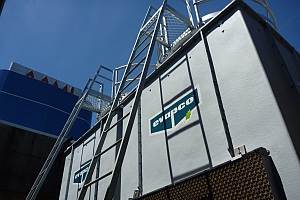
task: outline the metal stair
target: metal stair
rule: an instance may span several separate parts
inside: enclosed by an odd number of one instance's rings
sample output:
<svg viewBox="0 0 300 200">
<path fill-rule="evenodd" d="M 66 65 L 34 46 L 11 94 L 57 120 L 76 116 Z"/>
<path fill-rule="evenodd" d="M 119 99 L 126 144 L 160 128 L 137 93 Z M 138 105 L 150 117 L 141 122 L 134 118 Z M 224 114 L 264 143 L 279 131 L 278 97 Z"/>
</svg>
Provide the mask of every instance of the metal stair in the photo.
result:
<svg viewBox="0 0 300 200">
<path fill-rule="evenodd" d="M 104 70 L 112 72 L 112 70 L 102 66 L 100 66 L 95 75 L 93 79 L 89 79 L 79 99 L 75 105 L 54 145 L 47 158 L 33 185 L 28 194 L 25 200 L 34 200 L 39 192 L 50 170 L 62 147 L 64 142 L 74 123 L 82 107 L 83 108 L 99 114 L 102 112 L 100 103 L 104 102 L 108 105 L 111 101 L 111 98 L 103 94 L 102 90 L 103 86 L 102 82 L 99 81 L 99 79 L 108 78 L 103 76 L 99 74 Z M 99 92 L 93 88 L 99 87 Z"/>
<path fill-rule="evenodd" d="M 146 24 L 145 19 L 139 33 L 126 68 L 117 92 L 106 119 L 106 121 L 101 133 L 99 142 L 92 160 L 89 169 L 79 195 L 78 198 L 80 200 L 84 199 L 88 188 L 92 185 L 106 178 L 110 177 L 108 187 L 106 191 L 104 199 L 109 200 L 113 199 L 115 190 L 117 184 L 125 154 L 131 133 L 135 117 L 147 74 L 159 28 L 159 24 L 167 1 L 165 0 L 162 6 L 156 12 Z M 93 173 L 98 162 L 100 162 L 100 157 L 117 145 L 119 145 L 117 156 L 112 170 L 105 173 L 101 176 L 92 180 Z M 123 134 L 123 137 L 103 150 L 102 149 L 104 143 L 108 132 L 122 122 L 125 118 L 129 118 L 126 124 L 126 128 Z M 124 116 L 112 125 L 112 121 L 118 109 L 122 109 L 122 105 L 120 100 L 122 96 L 127 91 L 134 92 L 134 97 L 132 101 L 131 109 L 129 113 L 122 115 Z M 122 100 L 125 101 L 126 97 Z"/>
</svg>

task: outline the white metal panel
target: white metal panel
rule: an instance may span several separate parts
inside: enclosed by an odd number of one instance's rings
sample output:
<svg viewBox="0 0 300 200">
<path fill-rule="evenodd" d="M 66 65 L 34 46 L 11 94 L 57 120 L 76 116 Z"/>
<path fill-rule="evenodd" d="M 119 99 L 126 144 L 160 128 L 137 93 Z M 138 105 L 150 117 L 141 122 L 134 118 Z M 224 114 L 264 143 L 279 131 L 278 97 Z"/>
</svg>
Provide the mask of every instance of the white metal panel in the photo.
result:
<svg viewBox="0 0 300 200">
<path fill-rule="evenodd" d="M 244 18 L 251 34 L 254 43 L 261 60 L 271 88 L 269 88 L 273 94 L 273 99 L 271 99 L 269 103 L 270 109 L 273 108 L 277 115 L 273 115 L 268 110 L 264 110 L 270 115 L 266 117 L 272 118 L 273 122 L 270 124 L 268 144 L 270 146 L 271 155 L 273 159 L 283 183 L 285 191 L 287 195 L 287 199 L 295 199 L 299 198 L 300 179 L 296 177 L 300 177 L 299 148 L 300 113 L 299 94 L 299 86 L 297 86 L 297 81 L 299 81 L 299 76 L 300 68 L 299 57 L 292 51 L 290 46 L 279 36 L 265 28 L 246 13 L 244 13 Z M 295 149 L 298 149 L 298 158 L 295 150 Z"/>
<path fill-rule="evenodd" d="M 201 96 L 202 102 L 200 108 L 200 112 L 204 131 L 203 136 L 203 141 L 207 140 L 207 152 L 208 156 L 211 160 L 212 167 L 230 160 L 230 156 L 228 150 L 225 133 L 223 126 L 215 91 L 208 61 L 204 45 L 201 39 L 186 55 L 190 67 L 191 73 L 191 78 L 195 85 L 199 85 L 200 89 Z"/>
<path fill-rule="evenodd" d="M 285 62 L 289 65 L 285 66 L 287 67 L 287 72 L 292 80 L 291 81 L 293 82 L 294 86 L 300 95 L 300 57 L 294 48 L 293 50 L 292 47 L 288 48 L 284 45 L 283 38 L 282 40 L 278 40 L 276 37 L 276 46 L 277 46 L 280 53 Z"/>
<path fill-rule="evenodd" d="M 68 195 L 68 199 L 75 199 L 77 198 L 77 194 L 79 189 L 81 185 L 80 183 L 74 183 L 75 173 L 79 171 L 81 167 L 81 162 L 82 154 L 83 144 L 79 145 L 74 151 L 73 165 L 72 166 L 71 175 L 70 179 Z"/>
<path fill-rule="evenodd" d="M 187 94 L 197 88 L 197 91 L 200 102 L 195 108 L 191 110 L 191 117 L 187 117 L 174 128 L 167 130 L 167 139 L 170 155 L 171 169 L 174 182 L 186 177 L 194 174 L 197 172 L 202 171 L 210 167 L 207 152 L 203 138 L 206 135 L 202 131 L 203 124 L 201 116 L 202 102 L 201 86 L 197 80 L 192 80 L 191 73 L 191 67 L 188 61 L 188 56 L 183 54 L 183 57 L 179 60 L 164 73 L 160 76 L 159 80 L 161 83 L 161 91 L 162 95 L 163 109 L 167 109 L 168 106 L 171 106 Z M 195 96 L 193 101 L 196 101 Z M 177 111 L 179 113 L 179 106 Z"/>
<path fill-rule="evenodd" d="M 68 187 L 70 183 L 69 182 L 70 165 L 74 164 L 71 161 L 72 153 L 71 153 L 67 155 L 65 159 L 65 162 L 63 174 L 61 185 L 60 193 L 59 198 L 60 200 L 65 199 L 66 195 L 67 192 L 68 194 Z"/>
<path fill-rule="evenodd" d="M 95 149 L 95 145 L 96 133 L 93 133 L 90 138 L 83 142 L 82 153 L 81 166 L 83 167 L 85 165 L 89 165 L 89 164 L 91 161 L 91 159 L 94 154 Z M 92 196 L 94 193 L 95 188 L 96 187 L 92 186 L 88 189 L 85 199 L 89 200 L 89 196 Z M 80 185 L 80 189 L 81 189 L 83 185 L 81 183 Z M 95 174 L 93 176 L 95 179 Z M 79 190 L 78 193 L 79 195 Z"/>
<path fill-rule="evenodd" d="M 259 57 L 257 50 L 253 42 L 242 16 L 241 12 L 237 11 L 227 20 L 213 30 L 208 36 L 209 45 L 218 79 L 220 90 L 234 145 L 235 146 L 246 145 L 247 150 L 252 150 L 258 147 L 263 146 L 270 150 L 272 157 L 282 179 L 283 183 L 288 199 L 297 199 L 298 191 L 294 189 L 300 186 L 300 171 L 299 162 L 292 144 L 283 118 L 269 83 L 264 68 L 260 59 L 265 59 L 270 66 L 275 66 L 279 64 L 274 53 L 270 48 L 272 44 L 268 43 L 270 35 L 267 35 L 253 38 L 264 50 L 264 55 Z M 265 29 L 255 21 L 255 27 L 252 23 L 248 28 L 259 31 Z"/>
<path fill-rule="evenodd" d="M 138 157 L 138 110 L 137 113 L 133 126 L 127 149 L 124 159 L 121 172 L 121 182 L 120 195 L 120 199 L 124 200 L 128 200 L 128 198 L 133 197 L 133 194 L 134 190 L 138 188 L 138 166 L 139 162 Z M 123 114 L 124 114 L 128 113 L 131 109 L 132 101 L 126 105 L 123 110 Z M 128 122 L 128 118 L 126 118 L 123 122 L 123 132 L 125 131 L 127 122 Z"/>
<path fill-rule="evenodd" d="M 116 156 L 116 147 L 114 147 L 108 151 L 102 155 L 101 155 L 100 159 L 99 176 L 100 177 L 113 170 L 115 160 Z M 117 130 L 118 124 L 117 126 L 111 129 L 107 134 L 106 139 L 103 145 L 102 150 L 103 151 L 109 147 L 116 142 L 117 138 Z M 104 199 L 104 196 L 106 192 L 110 179 L 111 175 L 107 177 L 98 182 L 98 193 L 97 195 L 98 199 Z M 118 115 L 116 115 L 112 120 L 111 126 L 112 125 L 117 121 Z M 95 170 L 94 174 L 97 171 Z"/>
<path fill-rule="evenodd" d="M 141 118 L 143 193 L 148 193 L 194 173 L 225 162 L 231 159 L 227 149 L 227 143 L 212 78 L 205 47 L 202 39 L 195 41 L 187 51 L 181 53 L 179 60 L 174 60 L 162 70 L 143 91 L 141 102 Z M 269 37 L 258 22 L 240 11 L 231 12 L 223 19 L 216 23 L 214 27 L 208 31 L 204 29 L 207 36 L 209 48 L 212 58 L 213 66 L 216 71 L 217 81 L 220 91 L 234 146 L 246 145 L 248 152 L 261 146 L 265 147 L 271 151 L 271 155 L 281 176 L 288 199 L 297 199 L 298 189 L 300 185 L 300 169 L 299 162 L 292 143 L 285 123 L 266 73 L 266 66 L 276 66 L 280 64 L 271 48 Z M 151 135 L 150 120 L 164 109 L 166 110 L 195 88 L 199 90 L 200 104 L 197 109 L 193 110 L 189 118 L 171 129 Z M 121 172 L 121 199 L 126 199 L 132 197 L 133 190 L 138 186 L 138 127 L 136 118 Z M 115 155 L 115 149 L 108 154 L 101 157 L 104 164 L 100 166 L 100 175 L 112 168 Z M 74 157 L 72 175 L 80 166 L 80 160 L 85 147 L 81 145 L 76 148 Z M 116 128 L 109 133 L 104 147 L 116 141 Z M 104 180 L 98 188 L 98 199 L 103 199 L 107 184 Z M 278 45 L 288 63 L 293 61 L 287 50 L 283 46 Z M 123 115 L 130 109 L 130 103 L 124 106 Z M 70 191 L 78 191 L 75 186 L 70 187 Z M 90 157 L 84 152 L 84 160 Z M 68 199 L 76 199 L 73 193 Z M 294 66 L 291 70 L 298 70 Z M 127 120 L 123 122 L 124 126 Z"/>
<path fill-rule="evenodd" d="M 143 177 L 143 192 L 145 193 L 150 192 L 156 189 L 164 186 L 171 183 L 167 153 L 165 135 L 161 134 L 150 136 L 149 125 L 149 118 L 157 114 L 161 109 L 161 96 L 159 86 L 159 81 L 155 80 L 151 85 L 145 88 L 142 94 L 141 104 L 142 106 L 142 141 L 143 163 L 143 171 L 142 169 Z"/>
</svg>

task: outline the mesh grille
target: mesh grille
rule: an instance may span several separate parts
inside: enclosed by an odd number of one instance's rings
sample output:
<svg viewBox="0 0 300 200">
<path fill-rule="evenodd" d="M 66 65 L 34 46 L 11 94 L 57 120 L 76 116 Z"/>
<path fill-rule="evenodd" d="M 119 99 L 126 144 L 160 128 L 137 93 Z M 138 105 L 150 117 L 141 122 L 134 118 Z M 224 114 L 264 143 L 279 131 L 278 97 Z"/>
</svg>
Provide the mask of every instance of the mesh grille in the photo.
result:
<svg viewBox="0 0 300 200">
<path fill-rule="evenodd" d="M 243 161 L 234 163 L 225 167 L 211 172 L 209 176 L 209 180 L 211 185 L 211 190 L 213 199 L 274 199 L 266 171 L 261 156 L 256 154 L 252 154 L 247 157 L 247 159 L 243 159 Z"/>
<path fill-rule="evenodd" d="M 261 199 L 275 199 L 274 192 L 271 188 L 270 177 L 269 177 L 264 163 L 263 156 L 261 153 L 255 151 L 248 154 L 242 158 L 232 162 L 230 162 L 214 169 L 207 171 L 187 180 L 181 182 L 174 185 L 168 186 L 156 192 L 154 192 L 139 198 L 139 199 L 152 200 L 175 200 L 208 199 Z"/>
<path fill-rule="evenodd" d="M 174 186 L 169 188 L 170 199 L 174 200 L 191 199 L 207 199 L 209 195 L 208 183 L 206 178 L 205 175 L 201 175 L 190 180 L 177 184 Z"/>
<path fill-rule="evenodd" d="M 173 12 L 167 9 L 166 9 L 164 13 L 164 16 L 166 29 L 162 29 L 161 35 L 165 35 L 166 33 L 167 37 L 168 38 L 163 38 L 163 40 L 168 41 L 166 42 L 172 46 L 175 46 L 178 41 L 182 39 L 184 36 L 190 32 L 189 28 L 189 24 L 187 24 L 180 20 L 180 18 L 176 16 Z M 167 32 L 163 32 L 166 30 L 167 30 Z"/>
<path fill-rule="evenodd" d="M 159 191 L 151 195 L 148 195 L 148 196 L 141 199 L 145 200 L 158 200 L 156 199 L 163 200 L 168 200 L 167 191 L 168 190 L 162 190 L 160 191 Z"/>
</svg>

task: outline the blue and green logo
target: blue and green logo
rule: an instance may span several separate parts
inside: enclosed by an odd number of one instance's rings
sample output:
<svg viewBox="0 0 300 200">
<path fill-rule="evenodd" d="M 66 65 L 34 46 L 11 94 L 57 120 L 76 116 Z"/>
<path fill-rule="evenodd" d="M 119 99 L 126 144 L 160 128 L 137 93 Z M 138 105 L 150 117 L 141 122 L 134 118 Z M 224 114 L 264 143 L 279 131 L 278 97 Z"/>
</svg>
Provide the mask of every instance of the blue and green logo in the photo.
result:
<svg viewBox="0 0 300 200">
<path fill-rule="evenodd" d="M 85 179 L 90 166 L 90 163 L 92 162 L 87 162 L 89 163 L 84 164 L 79 170 L 75 172 L 74 177 L 73 183 L 79 183 L 79 184 L 84 182 Z"/>
<path fill-rule="evenodd" d="M 165 130 L 171 130 L 175 128 L 180 123 L 188 120 L 191 118 L 192 112 L 196 107 L 196 106 L 200 104 L 200 100 L 198 92 L 197 88 L 195 89 L 184 96 L 167 108 L 162 112 L 158 114 L 149 120 L 150 122 L 150 134 L 156 134 L 161 132 Z"/>
</svg>

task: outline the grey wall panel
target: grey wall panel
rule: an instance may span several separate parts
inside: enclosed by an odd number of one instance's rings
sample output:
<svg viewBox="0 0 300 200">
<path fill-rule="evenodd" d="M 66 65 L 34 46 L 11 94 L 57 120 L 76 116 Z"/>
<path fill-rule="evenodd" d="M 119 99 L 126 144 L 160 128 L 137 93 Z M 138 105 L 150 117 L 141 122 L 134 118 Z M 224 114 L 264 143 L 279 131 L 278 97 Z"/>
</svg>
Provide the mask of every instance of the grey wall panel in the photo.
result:
<svg viewBox="0 0 300 200">
<path fill-rule="evenodd" d="M 83 142 L 82 153 L 81 166 L 84 167 L 85 165 L 89 165 L 89 164 L 91 161 L 91 159 L 95 151 L 95 145 L 96 135 L 95 132 L 92 136 L 85 141 Z M 85 199 L 89 199 L 88 197 L 93 195 L 95 190 L 94 185 L 87 190 L 87 194 L 85 198 Z M 80 188 L 82 188 L 83 184 L 80 184 Z M 95 173 L 93 177 L 95 178 Z M 78 190 L 78 194 L 79 196 L 79 192 Z"/>
<path fill-rule="evenodd" d="M 256 43 L 254 44 L 240 12 L 241 11 L 237 11 L 226 21 L 207 36 L 217 76 L 223 102 L 233 140 L 234 146 L 246 145 L 247 150 L 253 150 L 259 146 L 263 146 L 270 150 L 272 156 L 282 178 L 289 199 L 296 199 L 294 188 L 289 185 L 300 185 L 298 178 L 300 174 L 299 162 L 293 149 L 293 145 L 289 137 L 288 131 L 269 83 L 263 65 L 274 66 L 278 65 L 273 52 L 267 48 L 271 46 L 267 39 L 270 35 L 254 37 Z M 260 47 L 265 49 L 261 52 L 257 52 L 255 44 L 260 44 Z M 259 24 L 250 24 L 251 29 L 257 30 Z M 261 57 L 268 61 L 262 63 Z M 294 168 L 291 170 L 287 170 L 287 166 Z M 265 53 L 259 57 L 258 53 Z"/>
<path fill-rule="evenodd" d="M 300 95 L 300 57 L 296 50 L 289 46 L 284 40 L 280 38 L 274 37 L 276 44 L 276 48 L 278 48 L 278 50 L 287 68 L 287 72 L 289 77 L 294 84 L 294 86 Z"/>
<path fill-rule="evenodd" d="M 186 54 L 187 63 L 190 70 L 191 76 L 191 85 L 199 85 L 201 96 L 202 102 L 200 108 L 200 114 L 202 119 L 203 133 L 203 141 L 207 140 L 207 156 L 213 166 L 220 164 L 229 160 L 230 156 L 228 152 L 225 134 L 220 114 L 212 79 L 211 72 L 208 61 L 204 45 L 202 39 L 197 45 Z"/>
<path fill-rule="evenodd" d="M 144 193 L 152 191 L 158 188 L 171 183 L 168 159 L 167 157 L 167 153 L 165 135 L 163 134 L 150 135 L 149 119 L 157 114 L 157 112 L 161 110 L 161 98 L 159 82 L 158 80 L 155 80 L 149 87 L 145 88 L 142 94 L 141 102 L 142 108 L 142 141 L 143 163 L 143 189 Z"/>
<path fill-rule="evenodd" d="M 69 188 L 68 199 L 72 199 L 72 198 L 76 199 L 77 197 L 78 189 L 80 188 L 81 184 L 79 183 L 74 183 L 74 179 L 75 173 L 79 171 L 82 165 L 81 164 L 83 163 L 81 163 L 83 144 L 79 145 L 74 151 L 74 156 L 73 163 L 71 171 L 70 183 Z"/>
<path fill-rule="evenodd" d="M 96 133 L 93 133 L 93 134 L 84 141 L 83 141 L 82 145 L 79 149 L 77 148 L 76 147 L 75 153 L 77 149 L 78 154 L 80 154 L 80 160 L 79 157 L 74 155 L 74 159 L 78 159 L 78 161 L 77 161 L 80 165 L 80 167 L 76 167 L 76 165 L 74 166 L 74 170 L 71 177 L 72 184 L 74 184 L 75 175 L 77 175 L 79 170 L 83 168 L 87 169 L 85 166 L 89 165 L 90 162 L 95 150 L 95 141 L 97 136 Z M 87 198 L 94 193 L 94 187 L 90 187 L 87 191 L 87 194 L 85 199 L 89 199 Z M 77 191 L 77 195 L 79 194 L 81 187 L 82 189 L 83 183 L 81 182 L 76 184 L 78 188 Z M 92 176 L 95 177 L 95 175 Z"/>
<path fill-rule="evenodd" d="M 264 28 L 262 25 L 252 18 L 246 13 L 244 13 L 244 18 L 248 26 L 259 56 L 262 62 L 265 72 L 273 93 L 273 105 L 269 106 L 276 109 L 277 114 L 267 116 L 269 120 L 273 120 L 272 128 L 264 131 L 268 137 L 265 143 L 267 143 L 272 154 L 273 158 L 283 182 L 288 199 L 295 199 L 299 198 L 298 191 L 300 184 L 300 180 L 295 177 L 300 177 L 299 149 L 300 145 L 299 141 L 300 137 L 299 134 L 300 126 L 299 122 L 300 118 L 300 108 L 299 95 L 295 89 L 295 87 L 291 87 L 291 78 L 295 81 L 297 80 L 300 66 L 294 52 L 290 51 L 290 46 L 280 39 L 276 33 Z M 297 157 L 295 149 L 299 152 Z M 268 113 L 268 110 L 263 111 Z"/>
<path fill-rule="evenodd" d="M 146 193 L 172 182 L 172 176 L 174 182 L 200 171 L 209 168 L 212 164 L 211 153 L 221 160 L 214 162 L 219 164 L 229 159 L 225 137 L 218 109 L 209 68 L 205 55 L 202 60 L 200 57 L 206 54 L 201 43 L 192 48 L 180 59 L 174 63 L 144 90 L 142 101 L 142 114 L 143 156 L 143 169 L 144 191 Z M 163 107 L 167 113 L 168 108 L 192 90 L 193 88 L 197 88 L 199 93 L 200 103 L 192 112 L 191 118 L 178 124 L 175 128 L 169 129 L 165 132 L 151 134 L 149 126 L 149 122 L 151 118 L 161 112 Z M 213 150 L 217 147 L 223 149 L 223 152 Z M 211 140 L 211 144 L 206 142 L 208 136 Z M 218 142 L 214 143 L 215 139 Z"/>
<path fill-rule="evenodd" d="M 133 193 L 136 188 L 138 188 L 139 183 L 138 182 L 138 150 L 138 116 L 136 116 L 132 129 L 133 130 L 130 137 L 127 150 L 124 159 L 121 172 L 121 182 L 120 195 L 120 199 L 124 200 L 128 200 L 128 198 L 133 196 Z M 123 112 L 125 114 L 129 112 L 131 108 L 132 102 L 130 102 L 124 107 Z M 127 121 L 128 123 L 128 118 L 126 118 L 123 122 L 123 133 L 125 132 Z"/>
<path fill-rule="evenodd" d="M 281 111 L 289 132 L 289 135 L 294 145 L 294 147 L 298 156 L 298 159 L 300 159 L 300 133 L 299 135 L 300 126 L 299 122 L 300 118 L 300 57 L 298 53 L 284 41 L 280 38 L 276 37 L 273 37 L 277 44 L 273 48 L 282 56 L 275 56 L 281 58 L 280 62 L 280 67 L 278 64 L 277 68 L 278 74 L 274 79 L 279 82 L 280 79 L 285 79 L 287 83 L 283 84 L 281 80 L 280 82 L 281 90 L 276 90 L 275 96 L 280 107 Z M 280 76 L 281 73 L 285 76 Z M 275 71 L 273 68 L 271 71 Z M 273 86 L 276 82 L 272 84 Z"/>
<path fill-rule="evenodd" d="M 175 182 L 183 178 L 208 168 L 209 167 L 209 163 L 207 155 L 207 150 L 204 143 L 201 127 L 203 124 L 200 113 L 202 107 L 201 103 L 202 103 L 201 87 L 195 80 L 196 84 L 192 85 L 194 81 L 191 78 L 190 66 L 188 64 L 187 56 L 184 56 L 179 60 L 160 76 L 159 79 L 161 86 L 163 109 L 167 110 L 168 107 L 172 105 L 196 88 L 199 96 L 200 104 L 196 108 L 191 110 L 191 115 L 189 119 L 186 118 L 181 121 L 177 126 L 167 130 L 167 142 L 169 149 L 172 174 Z M 179 106 L 177 111 L 179 113 Z"/>
<path fill-rule="evenodd" d="M 74 164 L 73 163 L 71 159 L 72 155 L 73 156 L 71 152 L 70 154 L 68 154 L 65 158 L 65 162 L 63 174 L 61 186 L 60 192 L 59 199 L 65 199 L 65 197 L 68 197 L 68 188 L 70 183 L 69 182 L 69 177 L 70 165 Z"/>
<path fill-rule="evenodd" d="M 228 146 L 218 103 L 214 82 L 218 84 L 234 147 L 246 145 L 248 152 L 262 146 L 269 150 L 281 177 L 288 199 L 297 199 L 300 182 L 300 167 L 297 155 L 292 140 L 299 138 L 300 122 L 300 105 L 295 98 L 296 90 L 290 87 L 289 76 L 283 73 L 282 62 L 287 66 L 292 75 L 292 79 L 299 80 L 299 58 L 277 37 L 273 40 L 268 30 L 251 15 L 243 11 L 237 6 L 216 18 L 202 29 L 208 44 L 208 49 L 198 31 L 193 38 L 193 42 L 188 43 L 149 78 L 142 94 L 141 101 L 141 124 L 142 178 L 139 177 L 139 158 L 138 149 L 139 145 L 138 118 L 134 122 L 128 147 L 121 171 L 121 179 L 118 184 L 115 199 L 126 199 L 131 197 L 138 185 L 142 184 L 144 194 L 176 182 L 193 174 L 228 161 L 232 159 L 227 150 Z M 100 131 L 98 131 L 93 142 L 84 142 L 75 147 L 72 175 L 93 155 L 87 151 L 94 151 L 94 144 L 98 144 Z M 101 157 L 100 176 L 112 168 L 117 148 Z M 127 118 L 122 124 L 109 132 L 103 148 L 107 147 L 118 139 L 126 127 Z M 98 199 L 102 199 L 107 187 L 107 181 L 102 181 L 97 190 L 98 194 Z M 70 194 L 69 199 L 75 199 L 79 185 L 70 184 Z M 124 104 L 123 116 L 130 110 L 131 103 Z M 211 67 L 215 70 L 217 82 L 212 78 Z M 212 66 L 207 57 L 211 56 Z M 163 121 L 163 114 L 166 118 L 165 125 Z M 87 193 L 93 195 L 94 191 Z M 67 180 L 64 175 L 63 181 Z M 197 97 L 200 103 L 196 102 Z M 117 120 L 116 116 L 113 121 Z"/>
<path fill-rule="evenodd" d="M 218 85 L 220 89 L 221 96 L 223 103 L 229 126 L 233 139 L 234 146 L 243 145 L 244 141 L 236 142 L 244 135 L 254 136 L 253 133 L 260 134 L 252 127 L 260 126 L 260 123 L 266 113 L 261 111 L 269 107 L 269 104 L 264 99 L 265 94 L 272 95 L 268 89 L 264 90 L 264 86 L 268 87 L 268 83 L 264 74 L 261 63 L 257 56 L 257 53 L 244 23 L 240 11 L 236 11 L 228 20 L 224 21 L 212 31 L 207 36 L 209 47 L 217 77 Z M 253 143 L 249 148 L 254 149 L 258 145 Z M 259 141 L 258 137 L 253 138 Z M 262 113 L 260 117 L 258 113 Z"/>
<path fill-rule="evenodd" d="M 82 171 L 82 169 L 89 164 L 96 150 L 96 148 L 100 140 L 100 130 L 95 131 L 97 132 L 92 133 L 84 140 L 80 143 L 76 143 L 74 146 L 74 155 L 72 164 L 71 168 L 71 172 L 69 172 L 70 165 L 67 163 L 71 161 L 71 151 L 69 151 L 66 162 L 64 171 L 64 175 L 61 190 L 60 199 L 65 199 L 65 193 L 68 192 L 68 199 L 76 199 L 82 186 L 82 182 L 75 181 L 75 176 Z M 115 155 L 116 157 L 116 152 L 115 148 L 110 151 L 101 157 L 103 164 L 99 167 L 97 166 L 99 169 L 98 176 L 101 176 L 111 170 L 114 163 Z M 101 199 L 105 193 L 108 184 L 107 180 L 104 179 L 99 185 L 93 184 L 87 191 L 85 199 L 94 198 L 95 194 Z M 106 148 L 116 141 L 116 132 L 117 128 L 113 128 L 108 134 L 107 139 L 104 144 L 102 149 Z M 97 169 L 93 172 L 92 180 L 96 179 Z M 67 192 L 67 181 L 70 174 L 70 181 Z M 112 123 L 116 122 L 117 116 L 113 118 Z"/>
<path fill-rule="evenodd" d="M 100 177 L 113 170 L 113 168 L 116 156 L 116 151 L 117 146 L 115 146 L 100 157 L 100 161 L 99 176 Z M 117 126 L 113 128 L 107 133 L 106 139 L 103 145 L 102 150 L 103 151 L 109 147 L 116 142 L 117 138 L 117 130 L 118 126 Z M 99 181 L 98 188 L 98 199 L 104 199 L 104 196 L 109 183 L 110 177 L 111 176 L 109 176 Z M 112 125 L 117 121 L 118 117 L 118 115 L 117 115 L 113 117 L 111 124 Z M 97 143 L 96 147 L 99 144 Z"/>
</svg>

